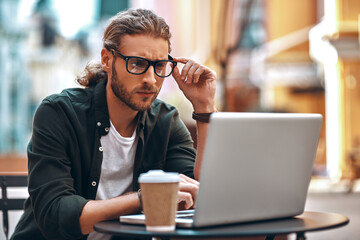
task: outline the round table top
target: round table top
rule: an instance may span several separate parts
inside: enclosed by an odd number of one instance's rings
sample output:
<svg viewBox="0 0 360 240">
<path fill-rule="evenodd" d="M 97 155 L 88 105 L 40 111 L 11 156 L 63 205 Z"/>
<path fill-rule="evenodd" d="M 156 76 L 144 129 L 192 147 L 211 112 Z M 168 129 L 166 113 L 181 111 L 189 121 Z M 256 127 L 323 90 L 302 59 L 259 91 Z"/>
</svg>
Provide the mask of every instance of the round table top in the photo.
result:
<svg viewBox="0 0 360 240">
<path fill-rule="evenodd" d="M 159 232 L 149 232 L 145 230 L 145 226 L 139 225 L 124 224 L 117 221 L 106 221 L 95 224 L 94 229 L 98 232 L 110 234 L 116 236 L 125 236 L 172 237 L 242 237 L 249 236 L 272 235 L 296 233 L 331 229 L 345 225 L 349 222 L 348 218 L 342 215 L 334 213 L 316 212 L 304 212 L 303 214 L 290 218 L 264 221 L 258 222 L 245 223 L 211 227 L 190 229 L 184 228 L 177 228 L 176 231 L 163 233 Z"/>
</svg>

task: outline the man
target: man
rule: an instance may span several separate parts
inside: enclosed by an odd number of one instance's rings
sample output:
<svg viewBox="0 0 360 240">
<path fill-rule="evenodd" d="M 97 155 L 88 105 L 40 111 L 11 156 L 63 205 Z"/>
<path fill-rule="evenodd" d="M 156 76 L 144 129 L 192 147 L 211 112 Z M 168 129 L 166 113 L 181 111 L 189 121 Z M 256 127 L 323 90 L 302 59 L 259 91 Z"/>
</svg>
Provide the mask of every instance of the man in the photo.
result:
<svg viewBox="0 0 360 240">
<path fill-rule="evenodd" d="M 179 204 L 187 209 L 194 206 L 199 184 L 195 179 L 199 177 L 205 139 L 208 125 L 207 121 L 208 115 L 216 110 L 214 102 L 216 74 L 208 68 L 186 58 L 174 58 L 170 56 L 170 35 L 169 27 L 164 20 L 150 11 L 138 9 L 121 12 L 111 19 L 104 33 L 101 55 L 101 64 L 87 65 L 84 75 L 77 80 L 86 88 L 68 89 L 48 97 L 41 103 L 34 117 L 33 134 L 28 147 L 29 183 L 29 198 L 25 204 L 25 210 L 11 239 L 91 239 L 107 239 L 93 232 L 93 225 L 101 220 L 116 219 L 121 215 L 135 213 L 141 211 L 138 177 L 142 172 L 154 169 L 181 173 L 180 190 L 178 194 Z M 156 99 L 164 80 L 172 74 L 186 98 L 193 104 L 194 112 L 193 116 L 197 121 L 198 147 L 196 155 L 190 135 L 174 107 Z M 180 73 L 176 65 L 181 63 L 185 65 Z"/>
</svg>

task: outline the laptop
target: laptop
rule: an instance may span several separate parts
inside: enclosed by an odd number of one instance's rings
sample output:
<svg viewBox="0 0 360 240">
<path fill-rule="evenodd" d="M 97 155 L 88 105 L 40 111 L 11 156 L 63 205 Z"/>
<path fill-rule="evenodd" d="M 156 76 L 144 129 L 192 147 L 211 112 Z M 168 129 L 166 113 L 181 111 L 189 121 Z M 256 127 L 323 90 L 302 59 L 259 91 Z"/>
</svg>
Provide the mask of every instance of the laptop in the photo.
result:
<svg viewBox="0 0 360 240">
<path fill-rule="evenodd" d="M 201 171 L 200 184 L 196 205 L 196 209 L 178 212 L 176 222 L 178 227 L 194 228 L 228 224 L 250 222 L 292 217 L 303 213 L 317 148 L 323 117 L 319 114 L 281 113 L 239 113 L 219 112 L 211 115 L 210 123 Z M 120 222 L 134 224 L 144 224 L 144 214 L 120 216 Z"/>
</svg>

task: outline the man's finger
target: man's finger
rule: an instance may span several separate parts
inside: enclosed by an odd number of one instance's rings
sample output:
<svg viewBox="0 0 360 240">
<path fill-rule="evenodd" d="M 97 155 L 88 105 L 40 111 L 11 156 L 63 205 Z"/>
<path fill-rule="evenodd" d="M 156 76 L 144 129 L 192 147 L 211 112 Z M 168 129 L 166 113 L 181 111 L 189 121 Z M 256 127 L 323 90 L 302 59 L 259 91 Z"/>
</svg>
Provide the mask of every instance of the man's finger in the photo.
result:
<svg viewBox="0 0 360 240">
<path fill-rule="evenodd" d="M 185 209 L 190 209 L 194 204 L 194 202 L 190 193 L 185 192 L 181 192 L 181 190 L 178 194 L 178 203 L 183 202 L 185 202 Z"/>
<path fill-rule="evenodd" d="M 181 183 L 180 186 L 180 191 L 183 192 L 189 193 L 193 201 L 195 202 L 197 198 L 198 190 L 198 186 L 194 185 L 196 184 L 185 183 Z"/>
<path fill-rule="evenodd" d="M 189 60 L 182 69 L 181 71 L 181 75 L 182 79 L 183 80 L 187 79 L 187 83 L 190 83 L 192 79 L 191 80 L 191 76 L 190 75 L 190 79 L 188 75 L 189 75 L 189 72 L 194 63 L 192 60 Z"/>
<path fill-rule="evenodd" d="M 198 187 L 200 184 L 200 183 L 194 179 L 187 176 L 183 174 L 180 174 L 180 180 L 183 181 L 189 182 L 197 185 Z"/>
<path fill-rule="evenodd" d="M 173 70 L 172 75 L 176 81 L 180 80 L 181 77 L 180 74 L 179 70 L 177 66 L 175 66 Z"/>
<path fill-rule="evenodd" d="M 205 70 L 203 67 L 198 67 L 200 68 L 196 68 L 198 69 L 194 72 L 193 77 L 194 80 L 193 81 L 194 83 L 198 83 L 201 75 Z"/>
<path fill-rule="evenodd" d="M 174 61 L 181 63 L 186 64 L 190 59 L 179 57 L 173 58 Z"/>
<path fill-rule="evenodd" d="M 189 69 L 188 73 L 187 74 L 187 78 L 190 79 L 190 82 L 195 83 L 194 73 L 200 68 L 200 64 L 194 63 L 193 63 Z"/>
</svg>

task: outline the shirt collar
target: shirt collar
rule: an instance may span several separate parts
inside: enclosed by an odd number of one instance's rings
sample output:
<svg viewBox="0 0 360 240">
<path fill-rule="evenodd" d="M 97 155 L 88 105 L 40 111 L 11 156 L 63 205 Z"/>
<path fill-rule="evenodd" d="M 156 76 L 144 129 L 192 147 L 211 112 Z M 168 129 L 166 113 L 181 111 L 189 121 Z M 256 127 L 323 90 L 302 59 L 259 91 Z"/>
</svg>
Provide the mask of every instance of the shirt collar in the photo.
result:
<svg viewBox="0 0 360 240">
<path fill-rule="evenodd" d="M 110 124 L 108 109 L 106 97 L 106 86 L 107 80 L 101 80 L 96 85 L 94 89 L 94 100 L 95 110 L 96 128 L 100 130 L 99 131 L 101 136 L 105 135 L 109 132 Z"/>
<path fill-rule="evenodd" d="M 147 112 L 139 112 L 139 117 L 138 126 L 138 130 L 143 130 L 145 125 L 146 113 Z"/>
</svg>

